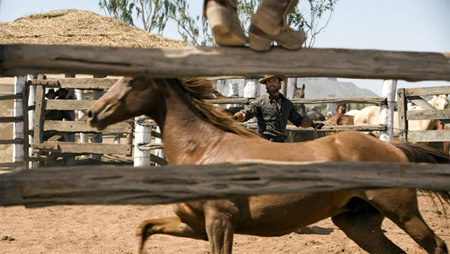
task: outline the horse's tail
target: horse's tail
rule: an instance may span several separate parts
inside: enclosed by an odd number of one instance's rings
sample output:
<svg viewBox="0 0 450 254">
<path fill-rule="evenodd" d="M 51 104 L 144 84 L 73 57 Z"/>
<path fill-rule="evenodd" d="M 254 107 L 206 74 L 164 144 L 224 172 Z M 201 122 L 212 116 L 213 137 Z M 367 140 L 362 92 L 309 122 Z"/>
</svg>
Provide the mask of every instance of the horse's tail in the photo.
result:
<svg viewBox="0 0 450 254">
<path fill-rule="evenodd" d="M 406 142 L 392 142 L 392 144 L 401 150 L 407 157 L 410 162 L 420 162 L 433 163 L 437 163 L 450 164 L 450 156 L 449 154 L 431 147 L 423 145 L 410 143 Z M 441 191 L 435 192 L 425 191 L 430 194 L 437 194 L 439 200 L 443 200 L 448 204 L 450 204 L 450 192 L 446 191 Z"/>
<path fill-rule="evenodd" d="M 438 163 L 442 163 L 446 164 L 450 163 L 450 155 L 440 150 L 433 148 L 429 146 L 422 145 L 405 142 L 392 142 L 392 144 L 401 150 L 408 158 L 409 162 L 417 162 Z"/>
</svg>

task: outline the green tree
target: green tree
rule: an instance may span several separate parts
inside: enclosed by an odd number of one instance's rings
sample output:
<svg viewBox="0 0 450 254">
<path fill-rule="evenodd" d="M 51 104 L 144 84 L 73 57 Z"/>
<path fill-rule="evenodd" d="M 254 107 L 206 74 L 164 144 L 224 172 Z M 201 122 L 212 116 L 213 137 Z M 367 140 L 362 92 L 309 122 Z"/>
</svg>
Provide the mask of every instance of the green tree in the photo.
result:
<svg viewBox="0 0 450 254">
<path fill-rule="evenodd" d="M 185 42 L 195 45 L 214 45 L 214 41 L 212 37 L 208 22 L 203 16 L 197 15 L 195 16 L 191 15 L 189 6 L 186 0 L 174 0 L 174 8 L 172 12 L 170 12 L 170 18 L 176 22 L 177 26 L 178 32 Z"/>
<path fill-rule="evenodd" d="M 178 32 L 184 41 L 194 45 L 214 45 L 214 41 L 212 37 L 210 29 L 206 19 L 199 15 L 192 15 L 189 5 L 186 0 L 100 0 L 99 5 L 111 16 L 119 19 L 131 25 L 135 25 L 133 17 L 135 17 L 141 21 L 144 29 L 150 32 L 162 33 L 164 30 L 169 19 L 173 20 L 177 25 Z M 289 24 L 297 29 L 303 29 L 307 34 L 306 47 L 312 47 L 316 40 L 316 36 L 325 29 L 331 19 L 337 0 L 309 0 L 302 1 L 288 17 Z M 238 0 L 238 11 L 241 24 L 244 29 L 249 27 L 252 16 L 262 0 Z"/>
<path fill-rule="evenodd" d="M 316 36 L 326 28 L 332 17 L 333 11 L 337 3 L 337 0 L 309 0 L 305 1 L 301 1 L 294 10 L 294 11 L 289 14 L 288 19 L 289 24 L 296 29 L 300 29 L 305 31 L 307 35 L 306 47 L 312 47 L 316 40 Z M 249 27 L 252 15 L 256 12 L 261 0 L 238 0 L 238 6 L 239 16 L 243 28 Z"/>
<path fill-rule="evenodd" d="M 164 30 L 170 15 L 169 14 L 175 11 L 173 1 L 169 0 L 100 0 L 98 5 L 111 16 L 127 23 L 131 25 L 135 25 L 135 17 L 141 22 L 142 28 L 149 32 L 161 33 Z"/>
</svg>

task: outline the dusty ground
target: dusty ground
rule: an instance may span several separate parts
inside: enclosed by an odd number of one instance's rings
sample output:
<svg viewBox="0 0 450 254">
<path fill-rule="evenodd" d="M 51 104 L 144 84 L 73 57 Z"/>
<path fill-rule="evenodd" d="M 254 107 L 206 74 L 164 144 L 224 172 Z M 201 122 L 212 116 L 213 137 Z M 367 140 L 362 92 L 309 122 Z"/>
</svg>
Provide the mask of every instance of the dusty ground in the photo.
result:
<svg viewBox="0 0 450 254">
<path fill-rule="evenodd" d="M 136 226 L 145 219 L 167 216 L 173 215 L 169 206 L 58 206 L 28 209 L 23 207 L 0 207 L 0 240 L 0 253 L 133 253 L 136 247 L 134 234 Z M 267 238 L 241 235 L 236 235 L 233 248 L 235 253 L 365 253 L 350 240 L 327 219 L 313 225 L 312 230 L 316 234 L 303 234 L 293 233 L 280 237 Z M 209 247 L 208 242 L 155 234 L 145 246 L 149 253 L 187 253 L 192 254 L 209 253 Z M 440 212 L 437 212 L 429 198 L 420 197 L 421 211 L 430 227 L 450 245 L 450 230 L 449 223 Z M 402 231 L 386 219 L 383 225 L 388 237 L 400 246 L 408 253 L 426 253 Z"/>
</svg>

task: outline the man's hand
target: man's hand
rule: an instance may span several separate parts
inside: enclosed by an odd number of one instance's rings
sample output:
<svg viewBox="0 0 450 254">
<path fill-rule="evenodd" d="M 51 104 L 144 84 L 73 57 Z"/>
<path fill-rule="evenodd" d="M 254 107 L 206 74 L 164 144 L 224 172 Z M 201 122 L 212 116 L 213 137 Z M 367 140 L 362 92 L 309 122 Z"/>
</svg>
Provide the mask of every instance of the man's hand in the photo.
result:
<svg viewBox="0 0 450 254">
<path fill-rule="evenodd" d="M 245 120 L 246 116 L 243 112 L 238 112 L 234 114 L 234 119 L 236 119 L 238 121 L 243 122 Z"/>
<path fill-rule="evenodd" d="M 311 126 L 315 129 L 321 129 L 324 125 L 325 124 L 321 121 L 312 121 Z"/>
</svg>

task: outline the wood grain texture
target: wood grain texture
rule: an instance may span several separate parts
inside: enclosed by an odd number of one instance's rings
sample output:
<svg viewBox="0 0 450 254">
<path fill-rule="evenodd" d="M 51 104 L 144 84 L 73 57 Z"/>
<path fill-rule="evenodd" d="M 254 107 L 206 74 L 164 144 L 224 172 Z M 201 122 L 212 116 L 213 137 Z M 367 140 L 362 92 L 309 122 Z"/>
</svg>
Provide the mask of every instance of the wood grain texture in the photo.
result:
<svg viewBox="0 0 450 254">
<path fill-rule="evenodd" d="M 426 131 L 409 131 L 408 134 L 408 141 L 411 142 L 450 142 L 450 130 L 428 130 Z"/>
<path fill-rule="evenodd" d="M 90 132 L 97 133 L 101 132 L 102 133 L 131 133 L 132 131 L 130 123 L 126 122 L 117 123 L 109 126 L 105 129 L 100 131 L 96 128 L 91 127 L 86 121 L 61 121 L 47 120 L 44 124 L 44 130 L 46 131 L 51 130 L 55 130 L 59 132 L 85 132 L 89 133 Z"/>
<path fill-rule="evenodd" d="M 17 139 L 4 140 L 0 140 L 0 144 L 24 144 L 24 139 L 20 138 L 15 138 Z"/>
<path fill-rule="evenodd" d="M 35 73 L 58 73 L 103 74 L 131 76 L 177 77 L 190 76 L 227 76 L 232 75 L 245 76 L 254 76 L 283 73 L 284 75 L 302 77 L 332 77 L 378 79 L 391 79 L 417 81 L 424 80 L 443 80 L 450 81 L 450 53 L 412 52 L 370 50 L 334 49 L 305 48 L 297 51 L 290 51 L 279 48 L 274 48 L 267 52 L 257 52 L 244 48 L 223 47 L 219 48 L 203 47 L 171 48 L 140 49 L 136 48 L 91 47 L 52 45 L 27 45 L 22 44 L 8 45 L 0 44 L 1 58 L 0 75 L 12 76 L 20 74 Z"/>
<path fill-rule="evenodd" d="M 131 155 L 131 146 L 124 144 L 114 144 L 92 143 L 83 143 L 61 142 L 43 142 L 41 143 L 37 143 L 32 147 L 37 149 L 42 150 L 52 151 L 64 153 L 85 154 L 116 154 Z"/>
<path fill-rule="evenodd" d="M 91 78 L 66 78 L 64 79 L 50 79 L 44 80 L 40 79 L 32 80 L 31 83 L 33 85 L 42 85 L 48 87 L 73 88 L 76 89 L 103 89 L 108 90 L 114 83 L 118 81 L 118 79 Z"/>
<path fill-rule="evenodd" d="M 425 100 L 420 97 L 416 96 L 412 97 L 407 98 L 411 101 L 411 102 L 420 107 L 424 110 L 436 110 L 436 108 L 434 107 Z"/>
<path fill-rule="evenodd" d="M 22 93 L 20 93 L 16 94 L 4 95 L 0 96 L 0 101 L 5 100 L 20 99 L 22 99 L 23 95 L 22 97 Z"/>
<path fill-rule="evenodd" d="M 36 89 L 36 97 L 35 116 L 35 120 L 33 129 L 34 133 L 33 142 L 35 144 L 40 144 L 43 140 L 43 126 L 44 122 L 46 105 L 45 94 L 45 90 L 43 86 L 37 86 Z"/>
<path fill-rule="evenodd" d="M 378 97 L 366 97 L 364 98 L 322 98 L 304 99 L 294 98 L 289 100 L 294 104 L 313 104 L 334 103 L 359 103 L 376 104 L 385 103 L 387 99 Z M 256 99 L 246 98 L 221 98 L 219 99 L 213 99 L 208 101 L 214 104 L 249 104 Z"/>
<path fill-rule="evenodd" d="M 346 126 L 340 125 L 336 126 L 324 126 L 320 129 L 315 130 L 315 131 L 320 132 L 327 132 L 348 131 L 381 131 L 386 130 L 386 126 L 384 125 L 348 125 Z M 297 127 L 293 125 L 287 125 L 285 130 L 297 132 L 308 131 L 314 131 L 314 129 L 312 128 L 307 128 Z M 257 129 L 258 127 L 256 123 L 241 123 L 244 127 L 252 129 Z"/>
<path fill-rule="evenodd" d="M 440 110 L 434 109 L 436 110 L 417 110 L 407 111 L 407 119 L 410 120 L 418 120 L 437 119 L 450 119 L 450 109 L 446 109 Z"/>
<path fill-rule="evenodd" d="M 15 117 L 0 117 L 0 123 L 18 122 L 22 122 L 23 121 L 23 117 L 22 116 L 19 116 Z"/>
<path fill-rule="evenodd" d="M 58 100 L 53 99 L 55 100 L 47 100 L 46 103 L 46 110 L 86 110 L 90 109 L 93 104 L 94 104 L 96 100 L 74 100 L 70 99 Z"/>
<path fill-rule="evenodd" d="M 414 88 L 410 88 L 406 89 L 406 96 L 408 97 L 415 96 L 434 95 L 446 94 L 450 94 L 450 86 L 440 86 L 436 87 L 428 87 Z"/>
<path fill-rule="evenodd" d="M 12 173 L 0 174 L 0 206 L 16 205 L 41 206 L 69 204 L 159 204 L 208 199 L 220 199 L 251 195 L 330 191 L 337 190 L 385 188 L 400 187 L 450 191 L 450 169 L 447 164 L 410 164 L 369 162 L 288 163 L 278 163 L 258 161 L 235 164 L 192 165 L 173 165 L 161 167 L 151 167 L 139 168 L 119 166 L 95 166 L 61 167 L 23 171 Z"/>
<path fill-rule="evenodd" d="M 399 128 L 400 132 L 399 137 L 400 140 L 407 140 L 408 132 L 408 122 L 406 117 L 407 107 L 407 101 L 406 92 L 405 88 L 399 88 L 401 89 L 397 89 L 398 99 L 398 118 Z"/>
</svg>

